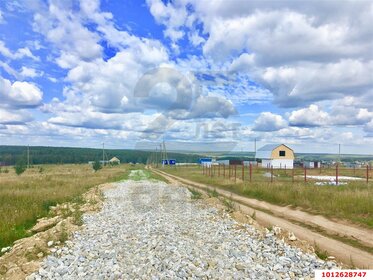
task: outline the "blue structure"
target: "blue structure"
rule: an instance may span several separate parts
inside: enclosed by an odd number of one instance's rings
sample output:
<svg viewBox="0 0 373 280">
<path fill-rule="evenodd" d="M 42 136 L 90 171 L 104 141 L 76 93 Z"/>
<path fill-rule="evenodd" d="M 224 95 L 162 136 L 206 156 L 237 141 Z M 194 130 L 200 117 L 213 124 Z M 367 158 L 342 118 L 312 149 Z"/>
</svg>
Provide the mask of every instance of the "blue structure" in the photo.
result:
<svg viewBox="0 0 373 280">
<path fill-rule="evenodd" d="M 176 160 L 174 159 L 170 159 L 168 163 L 170 164 L 168 165 L 176 165 Z"/>
<path fill-rule="evenodd" d="M 164 159 L 162 161 L 162 165 L 168 165 L 169 164 L 168 160 Z"/>
<path fill-rule="evenodd" d="M 200 164 L 211 164 L 212 160 L 212 158 L 200 158 L 199 161 Z"/>
</svg>

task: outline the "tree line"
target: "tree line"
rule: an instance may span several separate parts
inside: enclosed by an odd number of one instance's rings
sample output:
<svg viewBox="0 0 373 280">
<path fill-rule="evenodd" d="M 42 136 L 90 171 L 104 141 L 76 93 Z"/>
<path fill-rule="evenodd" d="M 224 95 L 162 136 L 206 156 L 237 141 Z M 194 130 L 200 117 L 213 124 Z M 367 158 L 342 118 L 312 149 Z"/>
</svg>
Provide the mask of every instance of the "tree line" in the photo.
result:
<svg viewBox="0 0 373 280">
<path fill-rule="evenodd" d="M 30 146 L 30 164 L 59 164 L 76 163 L 74 164 L 87 163 L 90 161 L 97 161 L 102 160 L 102 149 L 84 148 L 58 147 Z M 104 149 L 108 160 L 115 156 L 123 163 L 140 163 L 145 164 L 152 153 L 152 151 L 147 151 L 123 149 Z M 25 164 L 27 161 L 27 146 L 0 146 L 0 165 L 14 165 L 18 162 L 23 161 Z M 173 153 L 168 153 L 168 159 L 174 159 L 178 162 L 196 163 L 201 156 L 195 154 Z"/>
</svg>

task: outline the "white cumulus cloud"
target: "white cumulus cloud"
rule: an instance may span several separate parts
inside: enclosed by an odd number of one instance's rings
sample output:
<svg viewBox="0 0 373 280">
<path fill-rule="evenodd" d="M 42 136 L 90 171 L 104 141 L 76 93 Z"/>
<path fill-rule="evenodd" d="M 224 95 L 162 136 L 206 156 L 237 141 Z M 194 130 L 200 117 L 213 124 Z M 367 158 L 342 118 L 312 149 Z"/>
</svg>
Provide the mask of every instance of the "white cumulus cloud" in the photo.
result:
<svg viewBox="0 0 373 280">
<path fill-rule="evenodd" d="M 256 120 L 255 119 L 253 130 L 258 131 L 276 131 L 286 127 L 287 123 L 285 119 L 280 115 L 274 114 L 270 112 L 262 112 Z"/>
<path fill-rule="evenodd" d="M 35 85 L 31 83 L 25 82 L 15 81 L 17 82 L 12 83 L 8 80 L 0 77 L 0 97 L 2 101 L 0 106 L 11 107 L 35 107 L 41 104 L 42 99 L 43 95 L 42 91 Z"/>
<path fill-rule="evenodd" d="M 292 126 L 308 127 L 328 125 L 330 122 L 330 117 L 328 113 L 323 111 L 316 105 L 312 104 L 307 108 L 305 108 L 298 110 L 292 112 L 289 117 L 289 124 Z"/>
</svg>

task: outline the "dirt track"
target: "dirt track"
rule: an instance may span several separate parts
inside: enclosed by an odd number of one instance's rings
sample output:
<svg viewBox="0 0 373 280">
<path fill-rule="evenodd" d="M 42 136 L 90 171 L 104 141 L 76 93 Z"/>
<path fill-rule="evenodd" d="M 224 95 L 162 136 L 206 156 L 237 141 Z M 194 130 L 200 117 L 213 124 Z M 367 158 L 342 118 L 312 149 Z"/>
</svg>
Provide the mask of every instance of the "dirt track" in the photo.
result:
<svg viewBox="0 0 373 280">
<path fill-rule="evenodd" d="M 293 232 L 300 238 L 308 241 L 322 249 L 327 251 L 330 255 L 334 256 L 344 263 L 364 268 L 373 268 L 373 255 L 360 249 L 353 247 L 342 242 L 323 235 L 308 228 L 298 225 L 291 221 L 296 221 L 301 223 L 320 228 L 331 234 L 353 238 L 359 241 L 366 246 L 373 247 L 373 233 L 372 231 L 343 223 L 338 223 L 327 219 L 319 215 L 313 215 L 299 210 L 295 210 L 288 207 L 284 207 L 273 205 L 269 203 L 256 200 L 240 196 L 224 190 L 216 189 L 219 194 L 230 198 L 234 201 L 239 204 L 241 211 L 251 214 L 255 211 L 257 221 L 265 225 L 276 225 Z M 152 170 L 168 179 L 170 182 L 177 182 L 189 185 L 205 190 L 213 190 L 213 187 L 198 183 L 163 172 Z M 273 213 L 273 215 L 266 213 L 267 212 Z"/>
</svg>

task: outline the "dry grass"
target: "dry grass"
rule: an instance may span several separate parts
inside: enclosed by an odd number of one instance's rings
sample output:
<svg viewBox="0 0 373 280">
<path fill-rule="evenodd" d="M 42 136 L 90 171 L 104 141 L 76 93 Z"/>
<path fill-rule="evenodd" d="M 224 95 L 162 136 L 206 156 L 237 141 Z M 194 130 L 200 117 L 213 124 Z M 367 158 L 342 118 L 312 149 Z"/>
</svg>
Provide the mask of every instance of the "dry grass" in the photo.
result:
<svg viewBox="0 0 373 280">
<path fill-rule="evenodd" d="M 87 165 L 44 165 L 41 171 L 40 167 L 36 167 L 26 170 L 26 172 L 19 176 L 15 174 L 14 169 L 10 168 L 8 173 L 0 173 L 0 248 L 10 245 L 17 239 L 27 236 L 27 229 L 33 226 L 38 218 L 48 215 L 49 207 L 57 204 L 73 200 L 77 202 L 81 200 L 81 195 L 93 186 L 106 182 L 119 180 L 125 178 L 127 167 L 123 165 L 111 167 L 107 167 L 97 172 L 93 172 L 92 168 Z"/>
<path fill-rule="evenodd" d="M 371 182 L 367 185 L 365 181 L 360 181 L 350 182 L 346 185 L 336 186 L 315 186 L 313 181 L 304 183 L 301 178 L 296 182 L 292 184 L 291 173 L 288 169 L 287 174 L 282 170 L 277 172 L 273 183 L 270 182 L 270 178 L 264 177 L 263 173 L 267 171 L 260 168 L 253 170 L 253 182 L 248 182 L 247 169 L 245 173 L 244 183 L 241 179 L 241 168 L 237 167 L 236 171 L 237 175 L 237 182 L 234 181 L 234 171 L 231 179 L 227 178 L 228 171 L 224 172 L 227 177 L 223 178 L 222 169 L 219 176 L 217 170 L 212 178 L 202 174 L 200 167 L 178 167 L 176 168 L 167 168 L 162 170 L 181 177 L 231 191 L 243 195 L 279 205 L 290 205 L 294 207 L 300 207 L 306 211 L 317 214 L 321 214 L 325 216 L 348 220 L 368 227 L 373 229 L 373 187 Z M 340 174 L 348 176 L 350 174 Z"/>
</svg>

